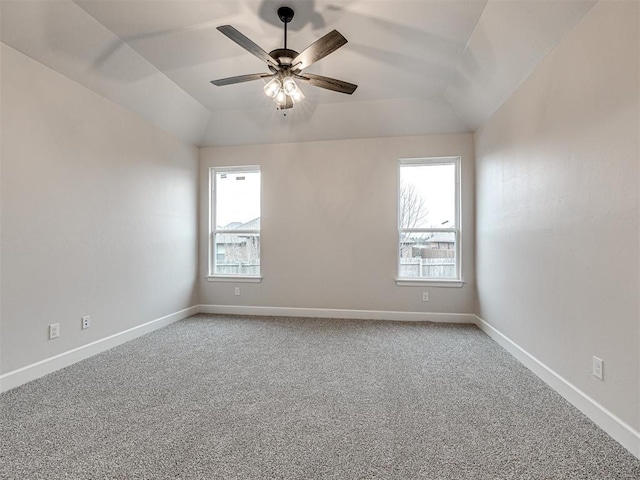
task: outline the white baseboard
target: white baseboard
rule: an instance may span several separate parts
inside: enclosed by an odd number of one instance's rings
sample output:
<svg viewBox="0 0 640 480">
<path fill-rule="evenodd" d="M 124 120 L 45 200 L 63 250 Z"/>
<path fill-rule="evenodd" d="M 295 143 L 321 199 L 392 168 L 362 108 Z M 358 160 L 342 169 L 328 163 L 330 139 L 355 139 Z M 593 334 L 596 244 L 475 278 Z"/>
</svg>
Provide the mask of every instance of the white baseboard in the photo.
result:
<svg viewBox="0 0 640 480">
<path fill-rule="evenodd" d="M 105 351 L 114 347 L 195 314 L 199 312 L 198 307 L 194 306 L 151 321 L 124 331 L 68 351 L 7 373 L 0 375 L 0 393 L 14 388 L 82 360 Z"/>
<path fill-rule="evenodd" d="M 444 323 L 457 323 L 476 324 L 476 316 L 472 314 L 414 312 L 362 310 L 340 309 L 306 308 L 281 307 L 247 306 L 219 305 L 199 305 L 199 313 L 246 315 L 274 316 L 320 318 L 363 319 L 401 321 L 431 322 Z"/>
<path fill-rule="evenodd" d="M 477 326 L 563 397 L 577 408 L 620 444 L 632 453 L 636 457 L 640 459 L 640 433 L 557 373 L 489 324 L 479 317 L 475 316 Z"/>
<path fill-rule="evenodd" d="M 211 305 L 196 305 L 121 332 L 4 374 L 0 376 L 0 393 L 4 392 L 112 348 L 133 339 L 198 313 L 211 313 L 226 314 L 327 318 L 369 319 L 407 321 L 425 321 L 447 323 L 475 323 L 475 316 L 471 314 L 462 314 L 379 311 L 273 307 L 254 307 Z"/>
<path fill-rule="evenodd" d="M 198 313 L 300 317 L 317 318 L 371 319 L 380 320 L 475 324 L 483 331 L 589 418 L 636 457 L 640 459 L 640 433 L 576 387 L 503 334 L 476 315 L 468 314 L 359 310 L 277 307 L 215 305 L 196 305 L 121 332 L 10 372 L 0 375 L 0 393 L 6 391 L 141 336 Z"/>
</svg>

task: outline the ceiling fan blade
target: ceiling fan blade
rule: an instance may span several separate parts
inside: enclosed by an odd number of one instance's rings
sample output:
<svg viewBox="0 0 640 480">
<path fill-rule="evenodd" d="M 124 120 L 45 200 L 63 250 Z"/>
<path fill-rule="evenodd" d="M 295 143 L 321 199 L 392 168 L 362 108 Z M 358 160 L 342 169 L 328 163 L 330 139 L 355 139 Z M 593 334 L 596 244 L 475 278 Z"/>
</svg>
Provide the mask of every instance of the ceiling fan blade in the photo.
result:
<svg viewBox="0 0 640 480">
<path fill-rule="evenodd" d="M 259 73 L 255 74 L 250 74 L 232 77 L 216 80 L 211 81 L 211 83 L 217 86 L 223 86 L 227 85 L 240 83 L 272 77 L 274 76 L 274 74 L 264 73 Z"/>
<path fill-rule="evenodd" d="M 225 25 L 217 27 L 218 30 L 240 46 L 268 64 L 276 68 L 280 68 L 278 62 L 265 51 L 251 40 L 233 27 L 229 25 Z"/>
<path fill-rule="evenodd" d="M 322 88 L 346 94 L 352 94 L 357 89 L 357 85 L 344 81 L 309 73 L 305 73 L 303 74 L 295 74 L 294 77 L 301 80 L 305 81 L 311 85 Z"/>
<path fill-rule="evenodd" d="M 308 47 L 296 57 L 292 61 L 293 68 L 299 71 L 318 61 L 328 55 L 347 43 L 346 38 L 340 34 L 337 30 L 333 30 L 312 44 Z"/>
</svg>

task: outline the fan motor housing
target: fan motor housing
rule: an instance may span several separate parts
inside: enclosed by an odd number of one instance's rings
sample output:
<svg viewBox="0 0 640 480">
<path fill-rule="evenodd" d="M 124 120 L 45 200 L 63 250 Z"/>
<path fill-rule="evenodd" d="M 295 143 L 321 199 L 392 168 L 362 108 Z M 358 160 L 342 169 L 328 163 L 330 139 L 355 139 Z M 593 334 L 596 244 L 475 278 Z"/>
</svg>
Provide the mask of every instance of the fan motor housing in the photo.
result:
<svg viewBox="0 0 640 480">
<path fill-rule="evenodd" d="M 295 58 L 300 54 L 292 49 L 275 49 L 268 54 L 277 61 L 280 65 L 280 66 L 285 68 L 290 67 L 293 60 Z M 269 67 L 275 74 L 275 68 Z"/>
</svg>

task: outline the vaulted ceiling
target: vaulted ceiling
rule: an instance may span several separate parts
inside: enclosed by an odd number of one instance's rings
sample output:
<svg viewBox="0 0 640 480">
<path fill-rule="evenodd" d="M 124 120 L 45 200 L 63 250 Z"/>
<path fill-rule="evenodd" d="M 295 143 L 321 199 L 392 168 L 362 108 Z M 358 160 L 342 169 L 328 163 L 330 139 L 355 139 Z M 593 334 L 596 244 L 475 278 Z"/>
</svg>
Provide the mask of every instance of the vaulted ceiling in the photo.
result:
<svg viewBox="0 0 640 480">
<path fill-rule="evenodd" d="M 597 0 L 344 0 L 340 1 L 310 0 L 75 0 L 4 0 L 0 3 L 1 41 L 139 115 L 154 124 L 197 146 L 286 142 L 465 132 L 474 131 L 499 107 L 561 38 L 587 13 Z M 266 65 L 221 34 L 215 27 L 229 24 L 268 51 L 283 47 L 283 29 L 275 10 L 285 4 L 295 9 L 295 17 L 289 26 L 288 47 L 300 51 L 334 28 L 346 37 L 349 43 L 312 66 L 307 71 L 360 85 L 352 96 L 302 85 L 306 99 L 284 115 L 262 91 L 263 80 L 216 88 L 209 80 L 267 70 Z"/>
</svg>

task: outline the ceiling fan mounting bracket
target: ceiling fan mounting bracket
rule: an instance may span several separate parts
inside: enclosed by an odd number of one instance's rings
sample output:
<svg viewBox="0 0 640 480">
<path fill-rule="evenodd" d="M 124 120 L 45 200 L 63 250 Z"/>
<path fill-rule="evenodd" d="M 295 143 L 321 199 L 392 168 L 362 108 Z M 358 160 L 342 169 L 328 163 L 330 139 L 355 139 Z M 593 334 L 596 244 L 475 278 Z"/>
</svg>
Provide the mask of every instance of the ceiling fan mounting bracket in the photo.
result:
<svg viewBox="0 0 640 480">
<path fill-rule="evenodd" d="M 278 7 L 277 13 L 279 18 L 284 24 L 290 23 L 294 16 L 294 13 L 293 9 L 287 6 L 283 6 L 279 8 Z"/>
</svg>

